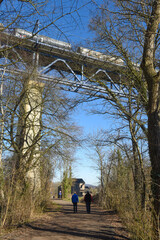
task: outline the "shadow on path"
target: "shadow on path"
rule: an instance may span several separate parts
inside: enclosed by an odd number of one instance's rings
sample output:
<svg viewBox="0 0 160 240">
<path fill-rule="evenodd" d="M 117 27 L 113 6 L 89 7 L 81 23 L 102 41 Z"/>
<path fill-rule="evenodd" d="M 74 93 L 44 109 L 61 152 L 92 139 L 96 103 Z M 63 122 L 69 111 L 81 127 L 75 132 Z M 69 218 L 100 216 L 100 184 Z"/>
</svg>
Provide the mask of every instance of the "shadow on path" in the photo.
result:
<svg viewBox="0 0 160 240">
<path fill-rule="evenodd" d="M 74 239 L 76 239 L 76 237 L 82 237 L 86 239 L 102 239 L 109 240 L 126 239 L 130 239 L 122 235 L 116 234 L 112 231 L 114 231 L 114 228 L 106 226 L 106 229 L 99 231 L 95 231 L 97 230 L 87 232 L 84 228 L 84 230 L 82 230 L 75 228 L 64 227 L 61 230 L 58 228 L 62 227 L 57 224 L 54 224 L 55 229 L 51 228 L 49 228 L 43 227 L 45 228 L 40 227 L 36 227 L 30 224 L 28 224 L 26 225 L 32 229 L 40 231 L 45 231 L 53 233 L 60 233 L 64 235 L 67 235 L 74 236 Z M 111 228 L 111 230 L 108 229 Z M 52 235 L 55 236 L 55 234 Z"/>
<path fill-rule="evenodd" d="M 85 204 L 78 204 L 78 213 L 73 213 L 72 204 L 69 202 L 54 200 L 54 202 L 61 205 L 62 207 L 60 212 L 55 213 L 53 208 L 49 208 L 47 214 L 49 215 L 49 219 L 42 219 L 38 221 L 35 221 L 29 224 L 26 224 L 23 233 L 19 236 L 8 238 L 3 239 L 18 240 L 52 240 L 50 239 L 58 240 L 62 239 L 69 240 L 73 240 L 94 239 L 117 240 L 119 239 L 124 240 L 129 240 L 127 233 L 122 226 L 121 222 L 117 216 L 114 212 L 101 210 L 94 206 L 91 207 L 91 213 L 89 214 L 86 213 Z"/>
</svg>

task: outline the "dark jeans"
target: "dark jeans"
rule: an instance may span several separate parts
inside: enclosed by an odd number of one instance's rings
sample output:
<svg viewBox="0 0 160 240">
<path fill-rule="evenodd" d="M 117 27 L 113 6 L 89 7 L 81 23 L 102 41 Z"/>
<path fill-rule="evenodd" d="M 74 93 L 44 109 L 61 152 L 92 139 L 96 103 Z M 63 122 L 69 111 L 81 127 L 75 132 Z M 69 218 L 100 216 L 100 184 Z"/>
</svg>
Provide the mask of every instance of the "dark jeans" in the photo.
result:
<svg viewBox="0 0 160 240">
<path fill-rule="evenodd" d="M 73 210 L 75 214 L 77 211 L 77 203 L 73 203 Z"/>
<path fill-rule="evenodd" d="M 87 213 L 90 213 L 90 207 L 91 203 L 90 202 L 86 202 L 86 207 Z"/>
</svg>

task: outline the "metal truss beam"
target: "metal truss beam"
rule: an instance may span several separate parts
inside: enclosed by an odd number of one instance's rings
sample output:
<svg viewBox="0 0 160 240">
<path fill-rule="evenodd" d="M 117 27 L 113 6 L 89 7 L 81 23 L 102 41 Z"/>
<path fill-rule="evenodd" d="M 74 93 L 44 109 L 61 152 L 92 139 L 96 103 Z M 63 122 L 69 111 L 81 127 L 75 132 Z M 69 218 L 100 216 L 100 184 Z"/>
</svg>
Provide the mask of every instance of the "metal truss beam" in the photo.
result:
<svg viewBox="0 0 160 240">
<path fill-rule="evenodd" d="M 127 88 L 124 83 L 122 85 L 122 81 L 121 73 L 125 67 L 123 64 L 118 64 L 113 61 L 105 61 L 98 57 L 93 56 L 89 56 L 76 52 L 72 51 L 72 50 L 38 42 L 30 38 L 24 39 L 20 39 L 16 36 L 11 33 L 1 32 L 0 34 L 2 39 L 1 44 L 1 57 L 7 57 L 15 61 L 12 68 L 5 67 L 5 72 L 9 74 L 18 75 L 26 74 L 28 64 L 34 68 L 36 67 L 37 71 L 37 76 L 39 80 L 44 81 L 50 81 L 54 83 L 58 87 L 67 91 L 71 91 L 86 94 L 98 95 L 98 93 L 105 95 L 105 96 L 110 95 L 109 92 L 115 94 L 119 97 L 125 98 L 128 94 Z M 24 71 L 18 68 L 17 69 L 19 61 L 23 66 Z M 62 77 L 54 77 L 56 76 L 55 71 Z M 3 72 L 4 68 L 3 66 L 0 70 Z M 31 72 L 33 69 L 28 70 Z M 6 50 L 7 54 L 4 54 Z"/>
</svg>

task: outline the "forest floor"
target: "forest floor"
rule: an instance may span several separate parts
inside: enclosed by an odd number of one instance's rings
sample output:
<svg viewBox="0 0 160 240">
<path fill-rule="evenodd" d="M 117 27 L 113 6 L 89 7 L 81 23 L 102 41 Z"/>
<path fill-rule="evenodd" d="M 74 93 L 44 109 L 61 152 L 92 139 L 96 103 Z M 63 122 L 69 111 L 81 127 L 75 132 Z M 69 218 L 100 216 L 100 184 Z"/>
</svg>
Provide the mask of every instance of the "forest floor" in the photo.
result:
<svg viewBox="0 0 160 240">
<path fill-rule="evenodd" d="M 72 203 L 68 201 L 58 200 L 52 200 L 56 204 L 47 209 L 46 213 L 30 222 L 0 237 L 1 240 L 64 240 L 87 240 L 91 239 L 120 240 L 130 240 L 129 236 L 126 230 L 121 221 L 115 212 L 111 211 L 103 210 L 97 207 L 93 204 L 91 207 L 91 213 L 87 215 L 85 205 L 81 203 L 78 204 L 78 213 L 73 213 Z"/>
</svg>

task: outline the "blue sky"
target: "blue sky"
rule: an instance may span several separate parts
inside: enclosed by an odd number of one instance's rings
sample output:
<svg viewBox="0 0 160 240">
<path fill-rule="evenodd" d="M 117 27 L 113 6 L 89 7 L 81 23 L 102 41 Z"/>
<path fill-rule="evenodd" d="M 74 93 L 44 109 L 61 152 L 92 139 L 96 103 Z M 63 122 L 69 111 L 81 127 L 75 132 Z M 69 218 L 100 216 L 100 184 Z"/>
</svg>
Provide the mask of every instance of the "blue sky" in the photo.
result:
<svg viewBox="0 0 160 240">
<path fill-rule="evenodd" d="M 99 172 L 96 165 L 92 159 L 92 155 L 93 153 L 90 148 L 85 147 L 83 149 L 79 149 L 76 154 L 76 158 L 77 162 L 73 165 L 73 171 L 74 177 L 83 178 L 84 181 L 89 184 L 97 185 L 99 181 L 98 179 L 99 173 Z M 107 129 L 111 127 L 112 123 L 110 120 L 103 116 L 99 115 L 92 115 L 87 113 L 86 110 L 90 110 L 89 109 L 86 105 L 88 104 L 84 104 L 78 108 L 74 115 L 74 119 L 77 123 L 77 124 L 83 128 L 83 133 L 84 135 L 89 134 L 96 134 L 99 130 L 103 129 Z"/>
<path fill-rule="evenodd" d="M 91 16 L 92 16 L 91 11 L 96 13 L 95 6 L 91 3 L 82 8 L 75 12 L 75 10 L 90 1 L 84 0 L 65 0 L 59 1 L 55 0 L 48 0 L 48 7 L 46 4 L 46 8 L 44 12 L 41 12 L 41 18 L 39 15 L 40 28 L 48 22 L 55 19 L 60 19 L 55 21 L 55 25 L 51 26 L 47 29 L 43 30 L 40 34 L 44 34 L 53 38 L 58 39 L 69 42 L 74 45 L 81 46 L 87 46 L 87 41 L 93 39 L 93 34 L 88 30 L 88 26 Z M 92 134 L 98 130 L 103 128 L 106 129 L 110 127 L 111 122 L 103 117 L 95 115 L 88 115 L 86 111 L 89 109 L 87 104 L 83 104 L 78 107 L 74 113 L 73 118 L 78 126 L 82 127 L 84 136 L 87 134 Z M 73 167 L 73 176 L 79 178 L 83 178 L 86 183 L 93 184 L 98 184 L 98 173 L 95 169 L 95 165 L 88 155 L 89 151 L 87 148 L 82 149 L 82 148 L 77 151 L 76 156 L 76 161 Z M 28 8 L 25 14 L 26 18 L 13 27 L 23 28 L 27 30 L 32 31 L 37 20 L 37 16 L 32 16 L 32 19 L 28 18 L 27 15 L 31 9 Z M 18 13 L 21 9 L 19 1 L 15 0 L 13 4 Z M 12 17 L 7 15 L 5 19 L 7 25 L 7 21 Z M 73 11 L 72 15 L 64 15 L 68 12 Z M 103 3 L 103 0 L 97 0 L 98 3 Z M 5 2 L 1 6 L 2 9 L 5 5 Z M 64 6 L 61 9 L 61 3 Z M 7 6 L 12 9 L 13 6 Z M 59 17 L 64 14 L 63 18 Z M 57 177 L 59 177 L 59 173 L 57 173 Z M 23 4 L 28 4 L 24 2 Z M 56 180 L 60 180 L 59 178 Z"/>
<path fill-rule="evenodd" d="M 90 134 L 91 135 L 96 134 L 99 130 L 104 129 L 111 129 L 114 123 L 111 119 L 106 116 L 98 115 L 94 115 L 90 113 L 92 106 L 94 106 L 95 102 L 93 101 L 92 103 L 88 104 L 89 103 L 84 103 L 78 106 L 75 112 L 74 113 L 72 118 L 76 125 L 81 127 L 82 129 L 83 136 L 81 137 L 85 137 Z M 87 184 L 98 185 L 99 181 L 98 179 L 99 175 L 99 170 L 98 172 L 97 167 L 94 161 L 92 160 L 93 150 L 87 146 L 86 142 L 83 146 L 78 148 L 75 155 L 75 161 L 72 166 L 72 169 L 73 177 L 78 178 L 83 178 L 83 179 Z M 61 180 L 62 172 L 57 171 L 56 174 L 56 178 L 54 178 L 54 181 L 59 181 Z"/>
<path fill-rule="evenodd" d="M 95 36 L 88 30 L 88 26 L 91 16 L 92 16 L 91 11 L 91 7 L 93 11 L 93 5 L 89 4 L 78 12 L 78 14 L 75 14 L 75 20 L 77 18 L 77 22 L 73 20 L 73 25 L 71 25 L 67 28 L 66 24 L 64 24 L 64 20 L 61 20 L 62 25 L 66 27 L 65 33 L 70 43 L 80 46 L 87 46 L 87 41 L 92 39 Z M 84 181 L 89 184 L 97 185 L 99 181 L 98 179 L 99 173 L 96 169 L 96 164 L 92 161 L 90 156 L 91 150 L 86 147 L 77 149 L 75 156 L 75 162 L 73 165 L 72 173 L 73 171 L 73 177 L 79 178 L 83 178 Z M 89 110 L 88 103 L 86 103 L 79 106 L 76 110 L 73 115 L 73 119 L 78 126 L 82 127 L 83 135 L 84 137 L 88 134 L 92 134 L 96 133 L 99 129 L 106 129 L 110 128 L 112 124 L 110 120 L 103 116 L 97 115 L 92 115 L 86 112 L 90 111 Z M 62 174 L 57 170 L 55 181 L 60 181 Z M 82 6 L 85 1 L 81 0 L 80 3 Z M 103 2 L 102 0 L 98 2 Z M 61 36 L 62 38 L 65 36 Z M 94 103 L 91 104 L 94 105 Z"/>
<path fill-rule="evenodd" d="M 53 9 L 53 5 L 55 6 L 55 12 L 53 16 L 55 20 L 54 25 L 49 28 L 41 32 L 44 33 L 53 38 L 54 38 L 70 42 L 72 45 L 83 44 L 85 45 L 85 42 L 93 37 L 92 33 L 88 31 L 88 25 L 91 18 L 92 14 L 91 12 L 95 10 L 95 5 L 89 0 L 64 0 L 60 1 L 52 1 L 57 3 L 51 5 Z M 60 17 L 62 13 L 61 11 L 63 11 L 64 17 Z M 72 12 L 72 14 L 69 14 L 65 15 L 65 13 L 69 13 Z M 63 10 L 61 10 L 61 5 L 63 5 Z M 99 2 L 103 2 L 103 0 L 99 1 Z M 41 23 L 40 26 L 42 26 Z"/>
</svg>

